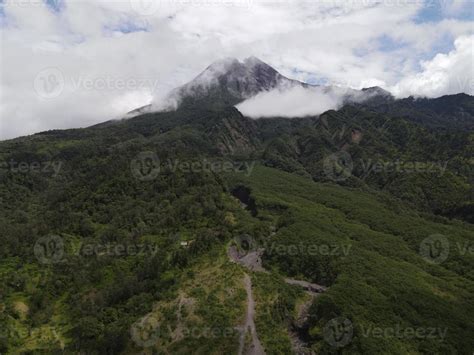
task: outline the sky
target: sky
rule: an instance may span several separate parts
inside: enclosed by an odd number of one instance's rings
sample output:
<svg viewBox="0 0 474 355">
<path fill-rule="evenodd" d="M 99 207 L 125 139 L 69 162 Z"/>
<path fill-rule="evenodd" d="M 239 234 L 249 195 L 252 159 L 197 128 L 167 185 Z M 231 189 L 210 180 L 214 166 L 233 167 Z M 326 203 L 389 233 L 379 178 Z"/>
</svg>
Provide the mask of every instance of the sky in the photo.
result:
<svg viewBox="0 0 474 355">
<path fill-rule="evenodd" d="M 127 112 L 144 105 L 192 79 L 214 61 L 226 57 L 246 58 L 253 55 L 266 62 L 288 77 L 315 84 L 324 84 L 355 88 L 381 86 L 397 97 L 435 97 L 463 92 L 474 95 L 474 0 L 147 0 L 0 0 L 0 139 L 8 139 L 45 130 L 82 127 L 121 117 Z"/>
</svg>

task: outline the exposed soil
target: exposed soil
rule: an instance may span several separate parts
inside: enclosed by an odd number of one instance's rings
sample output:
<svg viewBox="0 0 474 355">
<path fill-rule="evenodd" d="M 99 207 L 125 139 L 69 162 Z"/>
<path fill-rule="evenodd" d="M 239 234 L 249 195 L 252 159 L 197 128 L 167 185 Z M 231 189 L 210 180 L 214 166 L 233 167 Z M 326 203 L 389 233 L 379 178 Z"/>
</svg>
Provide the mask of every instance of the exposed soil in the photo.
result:
<svg viewBox="0 0 474 355">
<path fill-rule="evenodd" d="M 253 297 L 251 279 L 248 274 L 245 274 L 244 279 L 244 283 L 247 294 L 247 311 L 244 326 L 240 337 L 239 344 L 239 355 L 243 355 L 246 349 L 245 354 L 252 355 L 261 355 L 266 354 L 262 346 L 258 337 L 256 329 L 254 320 L 255 314 L 255 301 Z M 249 332 L 251 336 L 251 342 L 249 348 L 245 349 L 245 340 L 247 332 Z"/>
<path fill-rule="evenodd" d="M 252 271 L 257 272 L 267 272 L 262 265 L 262 260 L 261 256 L 263 255 L 264 249 L 259 249 L 256 251 L 249 252 L 245 254 L 240 254 L 235 246 L 231 246 L 228 250 L 228 254 L 230 259 L 234 262 L 238 263 L 243 266 Z"/>
<path fill-rule="evenodd" d="M 315 293 L 315 294 L 324 292 L 328 289 L 324 286 L 302 280 L 298 280 L 289 278 L 285 278 L 284 281 L 289 284 L 299 286 L 303 288 L 311 294 L 311 293 Z"/>
<path fill-rule="evenodd" d="M 297 316 L 289 330 L 290 339 L 292 344 L 293 351 L 297 354 L 312 354 L 312 352 L 307 346 L 308 331 L 307 324 L 309 309 L 315 298 L 321 293 L 325 292 L 327 288 L 321 285 L 302 280 L 298 280 L 290 278 L 284 278 L 284 281 L 288 284 L 301 287 L 311 296 L 309 300 L 299 306 Z M 245 354 L 265 354 L 257 335 L 254 321 L 255 313 L 255 302 L 253 298 L 251 286 L 251 280 L 247 273 L 245 276 L 244 281 L 247 294 L 247 313 L 245 321 L 244 328 L 241 333 L 239 344 L 239 355 L 244 354 L 246 333 L 250 331 L 251 339 L 251 343 Z M 228 250 L 228 255 L 230 260 L 241 265 L 254 272 L 264 272 L 269 272 L 263 268 L 262 263 L 263 248 L 246 253 L 241 254 L 235 246 L 230 246 Z"/>
</svg>

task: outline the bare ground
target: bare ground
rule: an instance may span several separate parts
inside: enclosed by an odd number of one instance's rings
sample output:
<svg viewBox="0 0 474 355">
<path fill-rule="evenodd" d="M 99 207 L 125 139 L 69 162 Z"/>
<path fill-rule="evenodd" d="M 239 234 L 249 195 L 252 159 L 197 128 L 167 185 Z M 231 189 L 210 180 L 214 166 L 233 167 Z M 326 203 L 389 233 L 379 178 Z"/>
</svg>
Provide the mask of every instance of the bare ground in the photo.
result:
<svg viewBox="0 0 474 355">
<path fill-rule="evenodd" d="M 252 292 L 252 287 L 251 280 L 248 274 L 245 274 L 244 279 L 244 283 L 247 294 L 247 310 L 246 317 L 243 330 L 242 331 L 239 342 L 239 355 L 241 355 L 244 353 L 245 343 L 245 339 L 247 332 L 250 332 L 251 338 L 251 342 L 249 347 L 246 352 L 246 354 L 251 355 L 261 355 L 266 354 L 261 344 L 257 334 L 255 325 L 254 321 L 255 313 L 255 303 Z"/>
<path fill-rule="evenodd" d="M 245 275 L 244 282 L 247 295 L 247 312 L 243 330 L 242 330 L 239 342 L 239 355 L 244 355 L 246 334 L 250 332 L 251 338 L 251 342 L 250 346 L 245 353 L 255 355 L 265 354 L 264 350 L 258 338 L 254 321 L 255 313 L 255 302 L 253 298 L 251 280 L 247 273 Z M 290 278 L 284 278 L 284 281 L 288 284 L 301 287 L 311 296 L 309 300 L 300 306 L 295 324 L 296 327 L 301 327 L 307 320 L 309 308 L 318 294 L 325 292 L 327 288 L 321 285 L 302 280 L 298 280 Z M 241 255 L 235 246 L 230 246 L 228 250 L 228 255 L 230 260 L 241 265 L 254 272 L 264 272 L 269 272 L 263 268 L 261 256 L 263 255 L 264 249 L 260 249 Z M 297 333 L 290 330 L 289 332 L 293 350 L 296 354 L 312 354 L 311 350 L 307 348 L 305 342 L 300 339 Z"/>
</svg>

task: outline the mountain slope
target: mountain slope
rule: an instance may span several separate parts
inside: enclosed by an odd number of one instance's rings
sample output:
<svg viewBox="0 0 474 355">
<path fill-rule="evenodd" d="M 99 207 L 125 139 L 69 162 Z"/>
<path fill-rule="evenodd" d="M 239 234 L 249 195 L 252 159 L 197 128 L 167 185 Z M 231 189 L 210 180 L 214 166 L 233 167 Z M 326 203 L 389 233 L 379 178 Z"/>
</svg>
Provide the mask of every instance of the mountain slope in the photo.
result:
<svg viewBox="0 0 474 355">
<path fill-rule="evenodd" d="M 321 93 L 334 97 L 338 97 L 343 104 L 357 105 L 365 110 L 369 109 L 376 113 L 396 117 L 400 117 L 431 128 L 458 129 L 467 129 L 472 130 L 474 126 L 474 106 L 471 96 L 464 94 L 451 95 L 438 98 L 412 98 L 396 99 L 387 91 L 379 87 L 364 88 L 360 90 L 329 86 L 317 86 L 290 79 L 282 75 L 269 65 L 254 56 L 241 61 L 234 58 L 227 58 L 214 62 L 195 78 L 186 84 L 171 91 L 163 100 L 134 110 L 128 113 L 127 118 L 156 111 L 173 110 L 179 107 L 185 107 L 206 106 L 210 108 L 223 108 L 236 105 L 247 99 L 254 97 L 258 94 L 274 90 L 284 91 L 297 87 L 312 89 L 319 89 Z"/>
<path fill-rule="evenodd" d="M 222 97 L 228 97 L 228 101 L 224 101 L 225 104 L 232 105 L 251 97 L 262 91 L 268 91 L 280 87 L 289 87 L 295 85 L 299 86 L 304 84 L 295 80 L 288 79 L 279 73 L 272 67 L 255 57 L 250 57 L 241 62 L 234 58 L 228 58 L 213 63 L 194 79 L 190 82 L 172 91 L 170 95 L 180 103 L 180 101 L 192 100 L 194 102 L 198 102 L 219 93 Z"/>
<path fill-rule="evenodd" d="M 377 88 L 367 89 L 376 95 L 364 104 L 349 103 L 339 110 L 331 110 L 319 116 L 290 119 L 275 118 L 256 120 L 243 116 L 232 104 L 257 90 L 266 90 L 285 78 L 254 59 L 246 63 L 224 62 L 239 74 L 218 76 L 214 91 L 195 92 L 175 110 L 143 114 L 127 120 L 108 122 L 84 129 L 55 130 L 0 143 L 0 353 L 12 354 L 34 352 L 101 353 L 237 353 L 242 338 L 245 348 L 250 342 L 245 329 L 249 279 L 255 302 L 255 332 L 267 354 L 296 352 L 301 348 L 319 353 L 379 354 L 381 348 L 390 354 L 469 353 L 473 348 L 474 278 L 472 180 L 473 133 L 468 124 L 448 126 L 451 120 L 474 103 L 473 97 L 461 95 L 417 102 L 396 100 Z M 235 247 L 239 253 L 262 252 L 260 261 L 269 273 L 255 273 L 229 260 L 228 248 Z M 284 281 L 287 277 L 327 286 L 324 294 L 314 294 Z M 411 104 L 409 115 L 402 113 L 407 102 Z M 431 125 L 430 117 L 435 113 L 438 124 Z"/>
<path fill-rule="evenodd" d="M 443 128 L 448 130 L 457 129 L 467 129 L 472 130 L 474 127 L 474 106 L 472 96 L 464 94 L 458 94 L 456 95 L 449 95 L 437 98 L 415 98 L 411 97 L 403 99 L 395 100 L 389 98 L 363 103 L 367 106 L 371 107 L 375 112 L 398 117 L 402 117 L 411 121 L 433 128 Z"/>
<path fill-rule="evenodd" d="M 277 227 L 276 234 L 256 236 L 256 242 L 267 247 L 264 261 L 268 268 L 275 267 L 280 274 L 302 278 L 328 286 L 328 291 L 318 297 L 310 311 L 308 323 L 302 331 L 314 352 L 331 353 L 332 347 L 324 330 L 325 324 L 338 317 L 349 320 L 354 334 L 341 352 L 349 354 L 378 354 L 382 347 L 386 353 L 467 353 L 474 345 L 469 335 L 468 317 L 474 313 L 474 304 L 471 297 L 474 285 L 472 269 L 474 261 L 473 255 L 464 254 L 456 245 L 473 244 L 473 226 L 444 220 L 434 221 L 381 194 L 376 194 L 319 183 L 272 169 L 259 167 L 248 177 L 236 176 L 234 184 L 245 184 L 251 191 L 261 220 L 274 220 Z M 452 246 L 450 258 L 441 264 L 427 262 L 419 253 L 423 240 L 433 234 L 446 236 Z M 446 331 L 445 337 L 436 336 L 430 337 L 377 336 L 371 333 L 374 328 L 394 330 L 400 329 L 433 329 Z M 263 320 L 269 314 L 273 315 L 273 322 L 283 315 L 278 303 L 265 305 L 261 316 L 265 327 L 271 327 L 271 319 Z M 457 330 L 457 324 L 465 324 L 467 328 Z"/>
<path fill-rule="evenodd" d="M 286 78 L 273 68 L 256 57 L 249 57 L 242 61 L 242 62 L 235 58 L 226 58 L 214 62 L 190 82 L 171 91 L 162 102 L 159 103 L 159 109 L 174 109 L 178 107 L 199 105 L 203 106 L 218 107 L 233 106 L 263 91 L 269 91 L 276 88 L 289 88 L 295 86 L 309 86 L 299 81 Z M 129 112 L 131 116 L 157 110 L 152 105 L 148 105 Z"/>
</svg>

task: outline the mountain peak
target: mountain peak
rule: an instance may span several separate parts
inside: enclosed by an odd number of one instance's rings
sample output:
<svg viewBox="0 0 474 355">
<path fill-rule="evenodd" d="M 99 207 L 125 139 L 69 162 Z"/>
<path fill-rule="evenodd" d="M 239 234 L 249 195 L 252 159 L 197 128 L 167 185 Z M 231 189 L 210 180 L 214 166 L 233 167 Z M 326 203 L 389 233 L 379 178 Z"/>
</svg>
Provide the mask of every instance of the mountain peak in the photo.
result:
<svg viewBox="0 0 474 355">
<path fill-rule="evenodd" d="M 269 66 L 269 65 L 253 55 L 242 60 L 240 60 L 234 57 L 224 57 L 216 60 L 208 66 L 208 68 L 215 67 L 229 67 L 235 65 L 242 65 L 247 67 L 251 67 L 257 65 L 264 65 Z"/>
<path fill-rule="evenodd" d="M 376 96 L 392 96 L 392 94 L 386 90 L 378 86 L 372 86 L 374 87 L 363 88 L 362 91 L 368 94 Z"/>
<path fill-rule="evenodd" d="M 245 59 L 244 59 L 243 63 L 248 66 L 263 65 L 269 66 L 269 65 L 258 58 L 254 56 L 251 56 Z"/>
<path fill-rule="evenodd" d="M 178 105 L 185 101 L 192 102 L 205 100 L 214 104 L 218 104 L 223 103 L 227 105 L 234 105 L 263 91 L 268 91 L 277 87 L 282 84 L 287 85 L 303 85 L 300 82 L 286 78 L 271 66 L 256 57 L 252 56 L 240 61 L 236 58 L 228 57 L 217 60 L 210 65 L 194 79 L 188 83 L 174 90 L 171 94 L 172 99 L 177 102 Z"/>
<path fill-rule="evenodd" d="M 239 60 L 237 58 L 229 57 L 225 57 L 215 61 L 207 67 L 205 71 L 209 70 L 213 70 L 218 71 L 216 70 L 222 71 L 238 65 L 240 64 Z"/>
<path fill-rule="evenodd" d="M 245 72 L 251 71 L 258 67 L 277 72 L 275 69 L 255 56 L 252 56 L 240 61 L 236 58 L 232 57 L 225 57 L 221 59 L 216 60 L 203 71 L 198 77 L 203 74 L 210 71 L 215 73 L 224 74 L 231 72 L 239 73 L 237 74 L 241 75 L 246 73 Z"/>
</svg>

